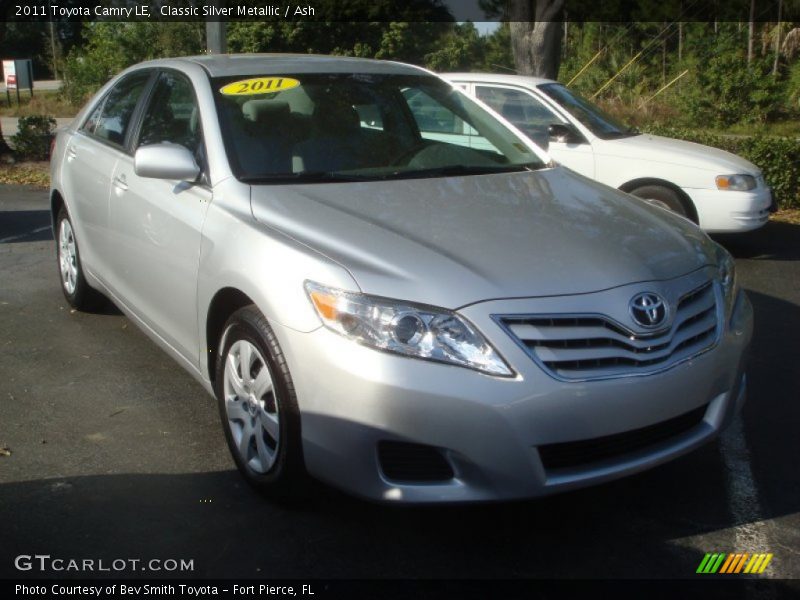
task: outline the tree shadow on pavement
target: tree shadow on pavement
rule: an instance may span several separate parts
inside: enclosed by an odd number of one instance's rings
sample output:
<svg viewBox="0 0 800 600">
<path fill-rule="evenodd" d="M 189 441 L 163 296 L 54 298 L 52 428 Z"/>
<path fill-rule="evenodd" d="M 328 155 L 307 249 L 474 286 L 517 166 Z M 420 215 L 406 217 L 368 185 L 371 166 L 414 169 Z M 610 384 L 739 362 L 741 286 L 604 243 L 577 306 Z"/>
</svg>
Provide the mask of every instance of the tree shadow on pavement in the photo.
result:
<svg viewBox="0 0 800 600">
<path fill-rule="evenodd" d="M 46 210 L 0 211 L 0 243 L 12 243 L 53 240 L 50 216 L 50 212 Z"/>
</svg>

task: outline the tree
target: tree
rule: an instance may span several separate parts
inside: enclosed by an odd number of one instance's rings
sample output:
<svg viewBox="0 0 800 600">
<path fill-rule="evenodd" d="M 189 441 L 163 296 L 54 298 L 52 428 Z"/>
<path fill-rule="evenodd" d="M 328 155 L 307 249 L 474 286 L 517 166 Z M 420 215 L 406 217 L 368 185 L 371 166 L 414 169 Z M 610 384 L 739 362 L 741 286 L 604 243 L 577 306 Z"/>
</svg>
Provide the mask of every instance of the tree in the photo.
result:
<svg viewBox="0 0 800 600">
<path fill-rule="evenodd" d="M 504 23 L 494 32 L 485 38 L 484 47 L 484 58 L 482 68 L 489 72 L 505 71 L 506 72 L 514 72 L 514 62 L 511 48 L 509 27 L 509 23 Z"/>
<path fill-rule="evenodd" d="M 564 0 L 510 0 L 509 16 L 512 51 L 517 72 L 524 75 L 531 75 L 553 79 L 557 78 L 561 57 L 561 37 L 563 29 L 563 16 Z"/>
<path fill-rule="evenodd" d="M 326 54 L 397 60 L 423 65 L 427 54 L 439 50 L 441 38 L 455 27 L 455 22 L 427 21 L 421 18 L 413 21 L 376 21 L 372 22 L 312 21 L 267 23 L 239 21 L 228 23 L 228 44 L 230 52 L 284 52 Z"/>
<path fill-rule="evenodd" d="M 123 69 L 137 62 L 156 58 L 200 54 L 204 47 L 204 23 L 195 21 L 181 22 L 109 22 L 100 21 L 87 24 L 83 32 L 84 43 L 70 52 L 64 64 L 65 82 L 63 94 L 74 105 L 80 105 L 109 79 Z"/>
<path fill-rule="evenodd" d="M 483 53 L 483 44 L 478 32 L 474 25 L 470 21 L 460 25 L 455 25 L 452 31 L 441 38 L 438 48 L 426 56 L 426 64 L 430 69 L 440 71 L 454 71 L 472 68 L 480 63 Z"/>
</svg>

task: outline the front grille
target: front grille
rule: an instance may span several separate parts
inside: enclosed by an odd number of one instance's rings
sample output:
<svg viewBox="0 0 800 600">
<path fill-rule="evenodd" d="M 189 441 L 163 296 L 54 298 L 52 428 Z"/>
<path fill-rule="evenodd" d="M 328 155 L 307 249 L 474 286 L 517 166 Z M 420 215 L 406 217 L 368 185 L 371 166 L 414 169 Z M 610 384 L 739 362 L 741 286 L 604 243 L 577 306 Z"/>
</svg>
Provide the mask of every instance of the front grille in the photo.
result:
<svg viewBox="0 0 800 600">
<path fill-rule="evenodd" d="M 393 481 L 410 483 L 421 482 L 427 483 L 448 481 L 454 477 L 453 469 L 440 450 L 431 446 L 404 442 L 382 441 L 378 443 L 378 456 L 381 469 L 386 478 Z"/>
<path fill-rule="evenodd" d="M 666 421 L 642 428 L 607 436 L 571 442 L 542 445 L 537 448 L 545 470 L 572 468 L 586 466 L 602 460 L 617 458 L 635 452 L 677 436 L 690 430 L 701 422 L 706 412 L 707 405 Z"/>
<path fill-rule="evenodd" d="M 677 303 L 671 328 L 659 332 L 643 334 L 631 332 L 610 319 L 600 315 L 504 316 L 501 320 L 508 330 L 548 372 L 562 379 L 581 380 L 646 373 L 659 370 L 705 351 L 713 345 L 717 336 L 716 298 L 712 283 L 708 282 L 683 296 Z"/>
</svg>

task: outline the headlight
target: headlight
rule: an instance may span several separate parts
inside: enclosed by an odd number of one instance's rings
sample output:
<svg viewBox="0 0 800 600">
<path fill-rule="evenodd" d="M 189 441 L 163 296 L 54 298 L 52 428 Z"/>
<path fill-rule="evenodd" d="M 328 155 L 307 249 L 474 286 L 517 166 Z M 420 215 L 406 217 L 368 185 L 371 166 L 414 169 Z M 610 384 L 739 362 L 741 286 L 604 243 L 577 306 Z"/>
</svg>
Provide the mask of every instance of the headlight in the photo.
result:
<svg viewBox="0 0 800 600">
<path fill-rule="evenodd" d="M 756 178 L 750 175 L 740 174 L 736 174 L 734 175 L 721 175 L 716 177 L 716 185 L 719 190 L 744 191 L 755 189 L 756 185 Z"/>
<path fill-rule="evenodd" d="M 456 314 L 447 310 L 413 305 L 408 303 L 338 290 L 307 281 L 305 287 L 311 301 L 325 326 L 337 333 L 362 344 L 407 356 L 436 361 L 470 368 L 493 375 L 510 376 L 514 374 L 497 352 L 471 324 Z"/>
<path fill-rule="evenodd" d="M 716 249 L 718 276 L 724 296 L 726 319 L 730 314 L 736 298 L 737 288 L 736 272 L 734 259 L 723 247 L 717 244 Z"/>
</svg>

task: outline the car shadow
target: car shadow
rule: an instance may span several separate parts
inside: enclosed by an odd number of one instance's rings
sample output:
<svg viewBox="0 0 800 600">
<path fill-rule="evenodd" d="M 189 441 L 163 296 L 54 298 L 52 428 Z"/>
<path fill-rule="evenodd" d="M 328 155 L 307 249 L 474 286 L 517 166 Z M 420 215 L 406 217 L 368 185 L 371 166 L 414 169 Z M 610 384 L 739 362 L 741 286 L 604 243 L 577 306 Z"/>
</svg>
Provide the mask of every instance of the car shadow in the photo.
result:
<svg viewBox="0 0 800 600">
<path fill-rule="evenodd" d="M 90 313 L 94 315 L 107 316 L 124 316 L 124 313 L 116 306 L 112 300 L 105 296 L 103 296 L 103 300 Z"/>
<path fill-rule="evenodd" d="M 735 258 L 758 260 L 791 261 L 800 260 L 800 225 L 785 222 L 769 221 L 765 226 L 755 231 L 739 234 L 712 234 L 712 238 L 728 249 Z"/>
</svg>

